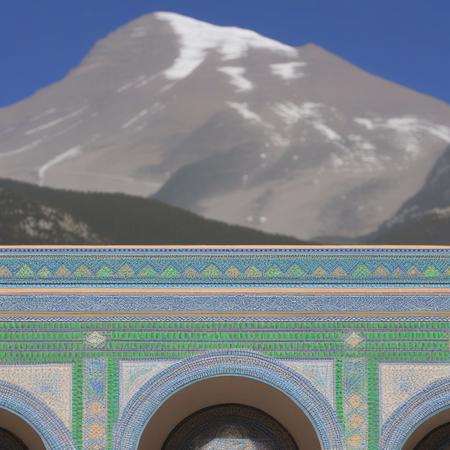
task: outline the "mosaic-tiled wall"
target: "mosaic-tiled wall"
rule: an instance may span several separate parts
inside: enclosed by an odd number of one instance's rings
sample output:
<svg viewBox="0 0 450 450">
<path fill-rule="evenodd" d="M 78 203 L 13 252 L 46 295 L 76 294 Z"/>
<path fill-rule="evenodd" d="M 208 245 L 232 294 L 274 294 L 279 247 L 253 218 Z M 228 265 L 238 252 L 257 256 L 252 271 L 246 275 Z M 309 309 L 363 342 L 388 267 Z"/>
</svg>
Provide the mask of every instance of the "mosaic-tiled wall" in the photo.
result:
<svg viewBox="0 0 450 450">
<path fill-rule="evenodd" d="M 179 360 L 212 350 L 251 350 L 278 360 L 280 364 L 297 371 L 310 380 L 335 408 L 343 424 L 346 449 L 377 449 L 380 425 L 405 401 L 434 381 L 450 377 L 449 320 L 410 322 L 342 321 L 260 321 L 116 322 L 81 323 L 45 322 L 0 323 L 1 353 L 0 379 L 23 387 L 44 401 L 73 432 L 77 448 L 107 448 L 107 442 L 111 443 L 113 426 L 126 404 L 144 383 Z M 92 338 L 93 334 L 103 336 L 101 348 Z M 377 387 L 368 383 L 369 379 L 378 381 Z"/>
<path fill-rule="evenodd" d="M 450 407 L 450 250 L 402 252 L 356 253 L 293 252 L 243 255 L 252 259 L 251 264 L 238 254 L 212 254 L 205 257 L 204 253 L 174 254 L 171 264 L 175 288 L 186 287 L 186 267 L 195 268 L 189 279 L 205 278 L 193 292 L 171 291 L 152 293 L 149 278 L 154 277 L 157 286 L 162 285 L 161 273 L 168 270 L 160 254 L 128 255 L 100 255 L 87 254 L 84 262 L 86 279 L 77 273 L 82 251 L 50 254 L 42 251 L 38 255 L 0 251 L 0 382 L 0 406 L 13 410 L 17 398 L 17 413 L 44 430 L 40 433 L 50 444 L 48 448 L 115 449 L 119 425 L 136 397 L 150 383 L 184 361 L 188 364 L 192 357 L 218 351 L 225 362 L 228 356 L 247 352 L 267 358 L 271 365 L 288 371 L 294 379 L 304 380 L 323 405 L 337 417 L 338 429 L 331 448 L 392 450 L 394 417 L 401 413 L 408 417 L 405 405 L 423 401 L 430 414 L 442 407 Z M 22 393 L 46 409 L 48 415 L 23 414 Z M 133 291 L 88 291 L 99 286 L 99 277 L 112 288 L 123 289 L 131 276 Z M 204 288 L 217 287 L 231 266 L 236 269 L 235 281 L 225 283 L 212 293 L 202 294 Z M 297 291 L 284 291 L 286 275 L 293 266 L 298 267 L 286 287 L 299 286 Z M 160 275 L 148 271 L 136 281 L 133 276 L 150 266 Z M 258 278 L 264 287 L 279 287 L 277 292 L 259 291 Z M 319 290 L 302 292 L 305 281 Z M 318 285 L 310 284 L 313 276 L 322 278 Z M 107 266 L 112 270 L 101 275 L 98 271 Z M 368 269 L 357 276 L 356 269 L 363 266 Z M 325 422 L 315 424 L 320 435 Z M 407 284 L 408 290 L 397 287 L 400 281 Z M 323 274 L 311 274 L 319 265 Z M 319 291 L 325 285 L 336 292 Z M 83 292 L 73 290 L 80 282 Z M 339 279 L 336 283 L 326 284 L 331 278 Z M 386 269 L 382 274 L 377 268 L 381 265 Z M 89 278 L 95 270 L 95 281 Z M 66 443 L 55 447 L 57 441 Z"/>
</svg>

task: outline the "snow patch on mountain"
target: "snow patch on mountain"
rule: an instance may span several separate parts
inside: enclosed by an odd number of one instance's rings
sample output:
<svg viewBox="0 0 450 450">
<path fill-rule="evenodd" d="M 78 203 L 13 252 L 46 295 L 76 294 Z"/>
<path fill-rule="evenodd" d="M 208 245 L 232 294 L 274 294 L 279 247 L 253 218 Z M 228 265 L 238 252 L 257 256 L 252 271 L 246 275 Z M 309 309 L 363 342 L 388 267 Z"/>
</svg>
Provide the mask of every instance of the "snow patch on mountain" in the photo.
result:
<svg viewBox="0 0 450 450">
<path fill-rule="evenodd" d="M 79 109 L 64 116 L 36 127 L 25 132 L 25 135 L 28 136 L 45 130 L 49 128 L 51 128 L 77 116 L 81 114 L 85 111 L 87 107 L 83 107 Z"/>
<path fill-rule="evenodd" d="M 321 133 L 327 140 L 332 141 L 341 141 L 342 139 L 340 135 L 334 130 L 324 123 L 319 120 L 314 120 L 312 123 L 315 129 Z"/>
<path fill-rule="evenodd" d="M 262 124 L 263 122 L 262 118 L 258 114 L 249 109 L 248 103 L 228 102 L 227 101 L 228 106 L 229 106 L 240 114 L 243 118 L 252 122 Z"/>
<path fill-rule="evenodd" d="M 116 91 L 117 93 L 121 93 L 126 91 L 132 88 L 138 88 L 143 86 L 147 84 L 150 80 L 150 78 L 149 78 L 144 75 L 140 75 L 140 76 L 132 80 L 127 82 L 119 87 Z"/>
<path fill-rule="evenodd" d="M 278 133 L 274 133 L 270 136 L 271 144 L 277 147 L 287 147 L 291 144 L 291 140 L 285 137 Z"/>
<path fill-rule="evenodd" d="M 317 119 L 321 117 L 319 109 L 324 105 L 312 102 L 305 102 L 300 105 L 296 105 L 295 103 L 291 102 L 279 102 L 274 105 L 273 110 L 277 115 L 281 117 L 288 126 L 293 125 L 297 123 L 301 120 L 315 118 Z"/>
<path fill-rule="evenodd" d="M 12 155 L 16 155 L 30 150 L 37 147 L 38 146 L 43 142 L 43 139 L 38 139 L 30 143 L 24 145 L 14 150 L 9 151 L 2 153 L 0 153 L 0 158 L 5 157 L 11 156 Z"/>
<path fill-rule="evenodd" d="M 180 80 L 187 77 L 203 63 L 209 50 L 214 50 L 218 52 L 224 61 L 233 60 L 244 57 L 249 49 L 261 49 L 270 50 L 291 57 L 297 57 L 297 50 L 294 48 L 260 35 L 254 31 L 231 27 L 216 26 L 174 13 L 161 12 L 154 15 L 157 19 L 168 22 L 177 35 L 181 48 L 178 56 L 171 67 L 164 72 L 166 77 L 171 80 Z"/>
<path fill-rule="evenodd" d="M 52 167 L 59 164 L 68 159 L 74 158 L 80 155 L 82 147 L 80 146 L 76 146 L 58 155 L 43 165 L 38 169 L 39 183 L 40 186 L 43 186 L 44 182 L 44 178 L 47 171 Z"/>
<path fill-rule="evenodd" d="M 279 102 L 281 103 L 276 103 L 272 109 L 279 117 L 281 117 L 287 126 L 292 126 L 302 120 L 306 121 L 329 141 L 342 141 L 342 137 L 333 129 L 325 123 L 324 114 L 320 111 L 325 107 L 319 103 L 311 102 L 305 102 L 299 105 L 292 102 Z"/>
<path fill-rule="evenodd" d="M 362 117 L 353 118 L 354 122 L 370 131 L 381 129 L 391 131 L 396 133 L 396 138 L 397 145 L 403 148 L 410 157 L 415 158 L 421 153 L 421 136 L 425 134 L 429 134 L 447 143 L 450 143 L 450 127 L 439 124 L 434 124 L 427 120 L 418 118 L 413 116 L 404 116 L 402 117 L 394 117 L 388 118 L 374 117 L 372 118 Z"/>
<path fill-rule="evenodd" d="M 123 124 L 121 128 L 123 129 L 127 129 L 128 128 L 147 115 L 149 111 L 147 110 L 149 109 L 144 109 L 136 115 L 131 118 Z"/>
<path fill-rule="evenodd" d="M 421 133 L 428 133 L 450 144 L 450 127 L 438 124 L 434 124 L 426 120 L 411 116 L 406 116 L 404 117 L 396 117 L 385 119 L 377 117 L 372 119 L 366 118 L 355 118 L 354 121 L 363 126 L 369 130 L 382 129 L 389 129 L 402 134 L 417 135 Z"/>
<path fill-rule="evenodd" d="M 377 148 L 374 144 L 369 141 L 365 139 L 360 135 L 356 134 L 351 134 L 347 136 L 348 140 L 352 142 L 352 143 L 357 149 L 366 150 L 374 150 Z"/>
<path fill-rule="evenodd" d="M 375 128 L 374 122 L 372 120 L 365 118 L 353 118 L 354 122 L 361 126 L 365 127 L 368 131 L 376 129 Z"/>
<path fill-rule="evenodd" d="M 244 76 L 246 71 L 244 67 L 227 66 L 218 68 L 218 71 L 225 74 L 229 76 L 231 84 L 237 88 L 237 92 L 244 92 L 252 90 L 254 86 L 252 82 Z"/>
<path fill-rule="evenodd" d="M 308 64 L 304 62 L 288 62 L 286 63 L 281 63 L 271 64 L 270 66 L 272 74 L 278 76 L 284 80 L 287 81 L 299 79 L 304 77 L 305 73 L 300 69 Z"/>
</svg>

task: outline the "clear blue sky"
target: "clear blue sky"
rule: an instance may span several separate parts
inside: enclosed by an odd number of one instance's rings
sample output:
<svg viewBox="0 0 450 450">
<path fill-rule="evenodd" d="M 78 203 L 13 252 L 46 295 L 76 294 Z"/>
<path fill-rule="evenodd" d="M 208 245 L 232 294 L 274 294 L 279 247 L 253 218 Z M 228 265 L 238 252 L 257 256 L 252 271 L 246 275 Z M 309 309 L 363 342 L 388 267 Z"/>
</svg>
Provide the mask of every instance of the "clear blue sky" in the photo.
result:
<svg viewBox="0 0 450 450">
<path fill-rule="evenodd" d="M 64 0 L 0 0 L 0 51 L 2 56 L 0 67 L 0 106 L 8 105 L 30 95 L 39 88 L 61 79 L 72 68 L 78 65 L 97 40 L 121 25 L 141 15 L 155 11 L 174 11 L 217 24 L 232 25 L 248 28 L 286 43 L 297 46 L 309 42 L 318 44 L 367 70 L 383 77 L 444 100 L 450 103 L 450 0 Z"/>
</svg>

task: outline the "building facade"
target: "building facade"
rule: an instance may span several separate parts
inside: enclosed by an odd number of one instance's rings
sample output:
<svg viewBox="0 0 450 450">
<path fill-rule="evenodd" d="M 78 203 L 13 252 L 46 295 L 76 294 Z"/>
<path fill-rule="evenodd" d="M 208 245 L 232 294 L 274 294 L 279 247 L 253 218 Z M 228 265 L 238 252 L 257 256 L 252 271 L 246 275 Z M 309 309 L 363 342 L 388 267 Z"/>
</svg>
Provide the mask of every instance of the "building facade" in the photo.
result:
<svg viewBox="0 0 450 450">
<path fill-rule="evenodd" d="M 450 447 L 450 248 L 298 247 L 179 247 L 143 248 L 13 247 L 0 249 L 0 448 L 117 450 L 248 449 L 331 449 L 436 450 Z"/>
</svg>

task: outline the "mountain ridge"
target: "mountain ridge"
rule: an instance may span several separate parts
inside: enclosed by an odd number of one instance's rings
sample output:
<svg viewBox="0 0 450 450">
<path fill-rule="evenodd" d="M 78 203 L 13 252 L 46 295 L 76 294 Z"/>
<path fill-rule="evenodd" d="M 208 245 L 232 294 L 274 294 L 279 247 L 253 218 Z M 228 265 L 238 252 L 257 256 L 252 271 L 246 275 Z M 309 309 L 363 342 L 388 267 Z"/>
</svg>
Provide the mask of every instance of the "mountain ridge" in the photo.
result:
<svg viewBox="0 0 450 450">
<path fill-rule="evenodd" d="M 265 234 L 259 231 L 205 219 L 192 213 L 167 205 L 155 200 L 121 194 L 80 192 L 54 189 L 6 179 L 0 179 L 0 245 L 83 245 L 186 245 L 190 244 L 207 245 L 221 244 L 225 245 L 302 244 L 299 240 L 286 236 Z"/>
<path fill-rule="evenodd" d="M 365 238 L 374 243 L 395 243 L 399 242 L 411 244 L 419 242 L 423 244 L 450 244 L 450 145 L 437 161 L 420 190 L 403 204 L 399 211 L 376 232 Z"/>
</svg>

